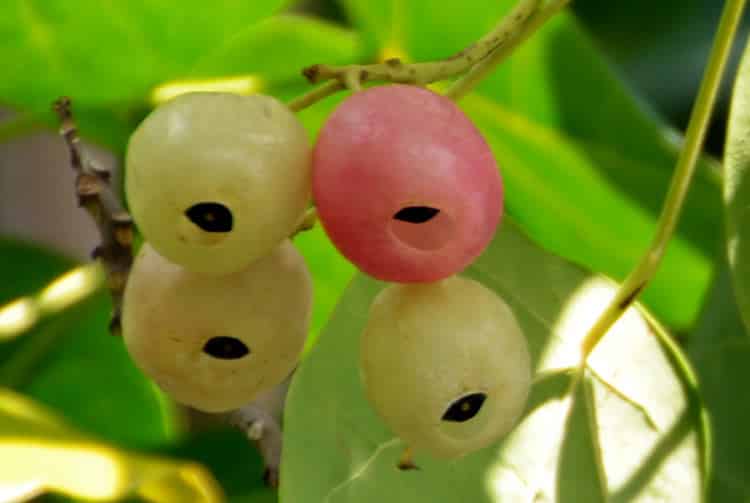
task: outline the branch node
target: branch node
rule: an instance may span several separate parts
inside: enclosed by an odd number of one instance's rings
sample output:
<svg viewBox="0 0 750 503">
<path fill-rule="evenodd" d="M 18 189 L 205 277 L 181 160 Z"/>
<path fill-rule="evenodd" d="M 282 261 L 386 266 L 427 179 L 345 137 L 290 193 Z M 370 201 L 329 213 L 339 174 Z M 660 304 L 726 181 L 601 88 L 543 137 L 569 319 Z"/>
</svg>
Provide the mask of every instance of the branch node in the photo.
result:
<svg viewBox="0 0 750 503">
<path fill-rule="evenodd" d="M 101 186 L 100 179 L 96 174 L 82 173 L 76 178 L 76 189 L 79 199 L 85 200 L 98 197 L 101 192 Z"/>
<path fill-rule="evenodd" d="M 110 334 L 114 336 L 119 336 L 121 331 L 121 314 L 118 310 L 112 314 L 108 327 Z"/>
<path fill-rule="evenodd" d="M 106 283 L 113 298 L 113 313 L 109 328 L 113 334 L 119 334 L 124 289 L 133 259 L 132 251 L 133 233 L 132 219 L 124 209 L 122 204 L 110 185 L 111 172 L 97 165 L 85 157 L 72 112 L 72 103 L 70 97 L 62 97 L 54 102 L 53 109 L 58 116 L 60 123 L 59 132 L 64 139 L 70 155 L 71 167 L 76 174 L 75 187 L 79 205 L 87 211 L 97 226 L 102 241 L 92 252 L 92 257 L 101 261 L 106 272 Z"/>
<path fill-rule="evenodd" d="M 320 70 L 320 65 L 317 64 L 303 69 L 302 72 L 303 76 L 311 83 L 317 83 L 318 81 Z"/>
<path fill-rule="evenodd" d="M 385 59 L 382 63 L 333 66 L 318 64 L 305 68 L 302 72 L 310 83 L 318 83 L 326 80 L 335 83 L 311 91 L 291 101 L 290 109 L 298 111 L 342 89 L 358 92 L 365 81 L 382 81 L 422 86 L 435 82 L 449 79 L 463 74 L 472 75 L 469 79 L 459 79 L 460 85 L 458 89 L 451 88 L 446 96 L 454 98 L 466 92 L 474 86 L 481 66 L 482 71 L 495 65 L 513 49 L 518 43 L 536 30 L 542 22 L 560 10 L 569 0 L 554 0 L 542 7 L 543 0 L 519 0 L 518 4 L 486 35 L 457 53 L 442 60 L 413 63 L 405 63 L 398 57 Z"/>
</svg>

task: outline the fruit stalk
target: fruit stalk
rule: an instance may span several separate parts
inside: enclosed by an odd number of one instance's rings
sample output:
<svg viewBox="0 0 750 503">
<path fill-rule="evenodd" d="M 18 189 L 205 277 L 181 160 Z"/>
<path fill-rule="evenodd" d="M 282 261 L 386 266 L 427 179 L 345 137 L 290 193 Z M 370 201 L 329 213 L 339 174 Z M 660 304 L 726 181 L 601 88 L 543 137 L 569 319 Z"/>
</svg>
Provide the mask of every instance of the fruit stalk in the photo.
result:
<svg viewBox="0 0 750 503">
<path fill-rule="evenodd" d="M 534 13 L 523 25 L 521 30 L 512 38 L 475 65 L 464 75 L 453 83 L 445 92 L 446 96 L 455 100 L 459 99 L 468 93 L 517 47 L 537 31 L 552 17 L 569 4 L 571 0 L 554 0 L 542 8 L 538 8 Z"/>
<path fill-rule="evenodd" d="M 469 85 L 463 84 L 459 91 L 466 92 L 493 67 L 512 51 L 521 41 L 526 39 L 550 17 L 564 6 L 570 0 L 557 0 L 540 10 L 541 0 L 521 0 L 492 30 L 477 41 L 456 54 L 442 60 L 428 62 L 406 63 L 397 58 L 389 59 L 381 63 L 362 65 L 331 66 L 319 64 L 304 68 L 303 73 L 310 83 L 329 82 L 289 102 L 288 106 L 295 111 L 301 110 L 343 89 L 359 90 L 362 83 L 369 81 L 383 81 L 419 85 L 424 85 L 458 76 L 481 66 L 485 72 L 475 77 Z M 488 65 L 483 63 L 489 60 L 493 62 Z"/>
</svg>

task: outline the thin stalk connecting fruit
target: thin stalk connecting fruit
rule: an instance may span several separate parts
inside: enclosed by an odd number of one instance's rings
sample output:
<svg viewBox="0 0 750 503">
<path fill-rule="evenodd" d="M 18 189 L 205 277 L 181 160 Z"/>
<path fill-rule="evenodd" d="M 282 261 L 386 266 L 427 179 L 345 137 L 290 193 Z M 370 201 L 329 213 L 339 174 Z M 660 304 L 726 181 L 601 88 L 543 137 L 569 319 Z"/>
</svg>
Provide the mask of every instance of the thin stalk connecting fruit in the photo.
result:
<svg viewBox="0 0 750 503">
<path fill-rule="evenodd" d="M 537 30 L 553 15 L 561 10 L 570 0 L 556 0 L 542 7 L 542 0 L 521 0 L 493 29 L 476 42 L 454 55 L 442 60 L 427 62 L 406 63 L 397 58 L 391 58 L 381 63 L 361 65 L 332 66 L 320 64 L 305 68 L 302 73 L 313 83 L 328 81 L 322 86 L 292 100 L 287 104 L 293 111 L 299 111 L 341 90 L 348 89 L 355 91 L 360 90 L 363 83 L 370 81 L 381 81 L 420 85 L 446 80 L 469 72 L 471 74 L 481 67 L 481 74 L 476 74 L 469 80 L 464 81 L 453 91 L 457 96 L 464 94 L 474 87 L 487 73 L 511 53 L 513 49 Z"/>
</svg>

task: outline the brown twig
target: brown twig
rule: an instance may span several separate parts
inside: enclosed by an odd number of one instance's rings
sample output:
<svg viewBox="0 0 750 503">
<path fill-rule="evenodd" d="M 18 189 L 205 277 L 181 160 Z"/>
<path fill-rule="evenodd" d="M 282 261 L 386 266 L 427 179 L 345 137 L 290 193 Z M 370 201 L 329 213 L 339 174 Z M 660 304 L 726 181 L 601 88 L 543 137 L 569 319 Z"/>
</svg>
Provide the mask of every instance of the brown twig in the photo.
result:
<svg viewBox="0 0 750 503">
<path fill-rule="evenodd" d="M 133 260 L 133 220 L 124 208 L 111 186 L 111 173 L 95 164 L 86 157 L 82 149 L 79 135 L 73 117 L 71 100 L 65 96 L 55 101 L 53 107 L 60 121 L 60 135 L 64 138 L 70 154 L 71 166 L 77 174 L 75 185 L 79 204 L 90 214 L 98 227 L 102 243 L 94 249 L 92 255 L 100 260 L 106 272 L 107 284 L 113 300 L 113 311 L 109 327 L 112 335 L 119 335 L 121 326 L 122 299 L 127 279 Z"/>
<path fill-rule="evenodd" d="M 53 104 L 60 121 L 60 131 L 70 152 L 71 166 L 77 174 L 75 185 L 79 203 L 93 218 L 99 230 L 102 242 L 93 252 L 94 257 L 100 259 L 106 271 L 108 287 L 112 296 L 114 308 L 109 330 L 114 334 L 120 333 L 123 296 L 124 290 L 133 259 L 133 220 L 125 210 L 118 196 L 112 189 L 110 172 L 96 165 L 85 156 L 73 117 L 70 98 L 62 97 Z M 259 451 L 264 460 L 265 470 L 264 478 L 269 486 L 277 488 L 281 448 L 281 416 L 291 376 L 271 390 L 244 407 L 228 414 L 230 423 L 242 430 Z M 300 222 L 298 232 L 310 229 L 315 224 L 316 214 L 314 209 L 309 209 Z"/>
<path fill-rule="evenodd" d="M 242 430 L 259 451 L 264 461 L 264 482 L 271 487 L 278 487 L 282 447 L 282 431 L 281 422 L 286 398 L 293 373 L 282 382 L 267 392 L 260 395 L 251 403 L 229 414 L 228 419 L 232 425 Z"/>
</svg>

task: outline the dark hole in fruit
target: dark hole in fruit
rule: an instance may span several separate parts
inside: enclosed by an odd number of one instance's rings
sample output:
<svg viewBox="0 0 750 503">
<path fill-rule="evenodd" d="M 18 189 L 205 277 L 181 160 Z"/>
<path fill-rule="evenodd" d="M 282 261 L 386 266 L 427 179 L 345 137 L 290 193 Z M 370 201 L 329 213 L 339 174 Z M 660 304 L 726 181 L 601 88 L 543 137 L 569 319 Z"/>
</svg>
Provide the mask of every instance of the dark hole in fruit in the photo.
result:
<svg viewBox="0 0 750 503">
<path fill-rule="evenodd" d="M 196 225 L 203 230 L 207 232 L 228 232 L 232 230 L 233 224 L 233 217 L 231 211 L 225 206 L 219 203 L 211 202 L 202 202 L 192 206 L 185 211 L 186 216 Z"/>
<path fill-rule="evenodd" d="M 485 393 L 474 393 L 464 396 L 453 402 L 442 416 L 443 421 L 464 422 L 470 420 L 478 414 L 482 407 L 487 397 Z"/>
<path fill-rule="evenodd" d="M 401 209 L 393 216 L 394 219 L 412 223 L 424 223 L 435 217 L 440 211 L 439 209 L 427 206 L 409 206 Z"/>
<path fill-rule="evenodd" d="M 239 359 L 250 353 L 249 348 L 240 340 L 232 337 L 224 336 L 218 336 L 210 339 L 206 342 L 203 348 L 204 353 L 219 359 Z"/>
</svg>

